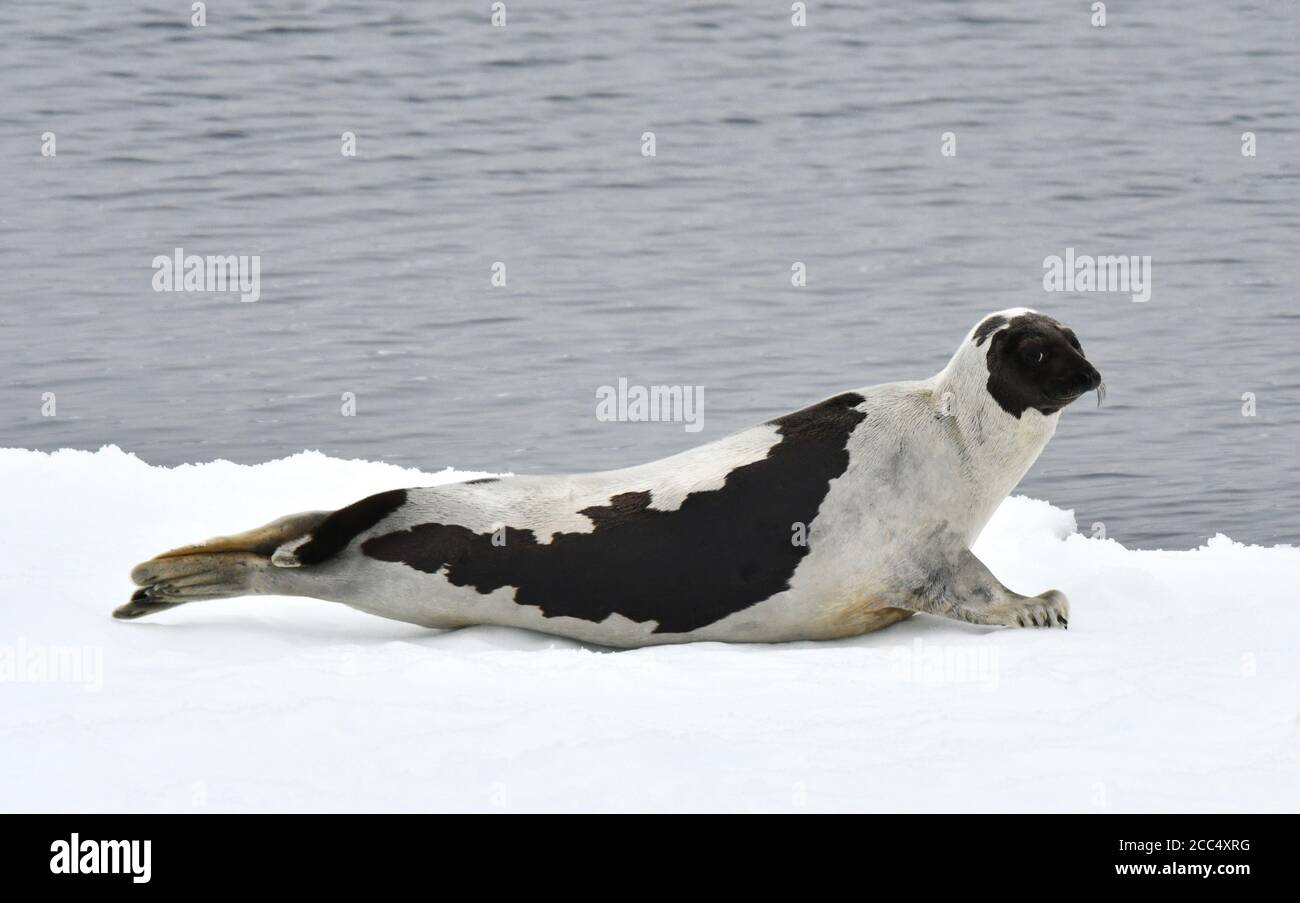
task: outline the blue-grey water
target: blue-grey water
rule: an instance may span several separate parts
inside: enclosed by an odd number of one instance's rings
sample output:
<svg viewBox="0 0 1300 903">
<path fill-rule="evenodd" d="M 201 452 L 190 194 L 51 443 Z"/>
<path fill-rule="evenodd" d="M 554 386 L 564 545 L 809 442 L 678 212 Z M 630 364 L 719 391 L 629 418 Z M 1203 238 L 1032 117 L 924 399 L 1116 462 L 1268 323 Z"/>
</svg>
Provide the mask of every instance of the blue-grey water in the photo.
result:
<svg viewBox="0 0 1300 903">
<path fill-rule="evenodd" d="M 789 2 L 508 1 L 505 28 L 490 24 L 490 3 L 209 2 L 206 27 L 191 26 L 190 2 L 113 3 L 3 0 L 0 20 L 0 446 L 93 448 L 112 442 L 152 463 L 264 460 L 307 449 L 423 467 L 552 472 L 616 467 L 660 457 L 853 386 L 933 374 L 982 312 L 1023 304 L 1073 325 L 1110 387 L 1107 405 L 1076 404 L 1022 488 L 1133 546 L 1189 547 L 1217 532 L 1261 543 L 1300 541 L 1300 132 L 1300 11 L 1289 1 L 1111 3 L 1105 28 L 1093 27 L 1089 2 L 809 2 L 807 27 L 792 27 Z M 261 255 L 261 300 L 242 304 L 234 294 L 153 292 L 151 260 L 179 246 L 188 253 Z M 1151 255 L 1152 300 L 1134 304 L 1127 293 L 1053 294 L 1042 289 L 1043 259 L 1073 246 L 1080 254 Z M 628 382 L 705 386 L 704 428 L 596 420 L 596 387 Z M 791 286 L 793 262 L 807 264 L 807 286 Z M 490 285 L 494 261 L 506 263 L 506 286 Z M 341 154 L 342 132 L 356 134 L 356 157 Z M 356 417 L 340 414 L 345 392 L 356 394 Z M 1256 157 L 1242 156 L 1245 131 L 1256 133 Z M 956 156 L 941 154 L 943 132 L 956 135 Z M 655 132 L 656 156 L 641 155 L 645 131 Z M 43 133 L 55 133 L 55 156 L 42 156 Z"/>
</svg>

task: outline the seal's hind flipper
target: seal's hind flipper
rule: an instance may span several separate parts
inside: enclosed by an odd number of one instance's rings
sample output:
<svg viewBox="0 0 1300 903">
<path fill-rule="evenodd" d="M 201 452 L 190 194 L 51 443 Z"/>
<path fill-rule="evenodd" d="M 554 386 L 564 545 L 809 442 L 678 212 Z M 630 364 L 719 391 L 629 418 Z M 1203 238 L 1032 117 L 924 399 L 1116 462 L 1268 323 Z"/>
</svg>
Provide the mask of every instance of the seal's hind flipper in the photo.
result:
<svg viewBox="0 0 1300 903">
<path fill-rule="evenodd" d="M 136 591 L 128 602 L 114 610 L 112 614 L 115 619 L 135 619 L 161 611 L 176 607 L 184 603 L 177 601 L 171 602 L 159 601 L 152 596 L 149 589 L 143 588 Z"/>
<path fill-rule="evenodd" d="M 257 528 L 229 536 L 216 537 L 199 543 L 180 547 L 157 555 L 151 561 L 182 557 L 196 554 L 231 553 L 248 553 L 269 558 L 280 545 L 304 537 L 324 521 L 333 512 L 317 511 L 284 516 Z"/>
<path fill-rule="evenodd" d="M 282 582 L 275 579 L 272 555 L 282 544 L 300 539 L 325 520 L 330 512 L 309 512 L 285 517 L 249 531 L 171 550 L 138 565 L 131 571 L 131 579 L 140 587 L 127 602 L 112 613 L 116 619 L 135 619 L 193 601 L 285 592 Z"/>
</svg>

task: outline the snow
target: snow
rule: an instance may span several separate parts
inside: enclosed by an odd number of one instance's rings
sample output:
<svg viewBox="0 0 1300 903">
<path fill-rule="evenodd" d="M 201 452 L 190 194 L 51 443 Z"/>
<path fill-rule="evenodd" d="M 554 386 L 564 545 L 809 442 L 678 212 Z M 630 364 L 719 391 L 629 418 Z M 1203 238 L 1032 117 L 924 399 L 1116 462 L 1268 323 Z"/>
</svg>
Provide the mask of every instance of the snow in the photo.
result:
<svg viewBox="0 0 1300 903">
<path fill-rule="evenodd" d="M 385 488 L 446 482 L 482 474 L 429 473 L 308 453 L 255 466 L 218 462 L 167 469 L 107 446 L 99 452 L 0 450 L 0 477 L 7 486 L 0 552 L 0 811 L 817 810 L 952 811 L 1293 811 L 1300 807 L 1300 549 L 1248 547 L 1217 535 L 1195 551 L 1136 551 L 1076 533 L 1073 516 L 1042 501 L 1012 496 L 999 511 L 975 551 L 1010 587 L 1025 593 L 1061 588 L 1073 601 L 1070 631 L 980 628 L 926 616 L 853 640 L 773 646 L 694 645 L 614 652 L 535 634 L 485 627 L 440 634 L 315 600 L 259 598 L 196 603 L 137 622 L 113 621 L 108 613 L 130 595 L 129 566 L 183 542 L 246 529 L 285 513 L 336 507 Z"/>
</svg>

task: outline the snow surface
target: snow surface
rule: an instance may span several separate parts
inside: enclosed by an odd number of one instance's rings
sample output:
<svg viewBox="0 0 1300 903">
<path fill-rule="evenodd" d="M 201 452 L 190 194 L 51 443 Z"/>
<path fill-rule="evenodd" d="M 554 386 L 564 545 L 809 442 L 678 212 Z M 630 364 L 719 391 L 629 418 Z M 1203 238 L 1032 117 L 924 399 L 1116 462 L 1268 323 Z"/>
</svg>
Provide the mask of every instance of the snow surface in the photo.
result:
<svg viewBox="0 0 1300 903">
<path fill-rule="evenodd" d="M 1011 588 L 1028 593 L 1059 587 L 1073 600 L 1070 631 L 980 628 L 926 616 L 853 640 L 768 646 L 693 645 L 615 652 L 516 630 L 482 627 L 441 634 L 309 599 L 259 598 L 196 603 L 137 622 L 114 622 L 108 613 L 130 595 L 129 566 L 168 547 L 254 526 L 289 512 L 337 507 L 382 489 L 447 482 L 481 474 L 423 472 L 308 453 L 252 467 L 223 462 L 160 469 L 110 446 L 97 452 L 0 450 L 6 512 L 0 537 L 0 811 L 484 810 L 1293 811 L 1300 807 L 1300 549 L 1245 547 L 1219 535 L 1193 551 L 1139 551 L 1076 534 L 1072 513 L 1017 496 L 1003 504 L 975 551 Z"/>
</svg>

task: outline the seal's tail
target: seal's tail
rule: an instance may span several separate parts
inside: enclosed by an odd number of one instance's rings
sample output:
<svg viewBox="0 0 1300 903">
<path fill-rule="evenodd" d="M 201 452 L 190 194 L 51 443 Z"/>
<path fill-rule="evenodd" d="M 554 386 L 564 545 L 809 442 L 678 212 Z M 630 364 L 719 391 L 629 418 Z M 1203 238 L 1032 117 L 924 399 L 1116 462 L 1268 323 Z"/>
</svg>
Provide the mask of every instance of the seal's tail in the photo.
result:
<svg viewBox="0 0 1300 903">
<path fill-rule="evenodd" d="M 114 618 L 134 619 L 194 601 L 284 592 L 271 556 L 281 545 L 304 537 L 326 518 L 330 512 L 309 512 L 285 517 L 250 531 L 168 551 L 138 565 L 131 571 L 131 578 L 139 587 L 128 602 L 113 611 Z"/>
</svg>

